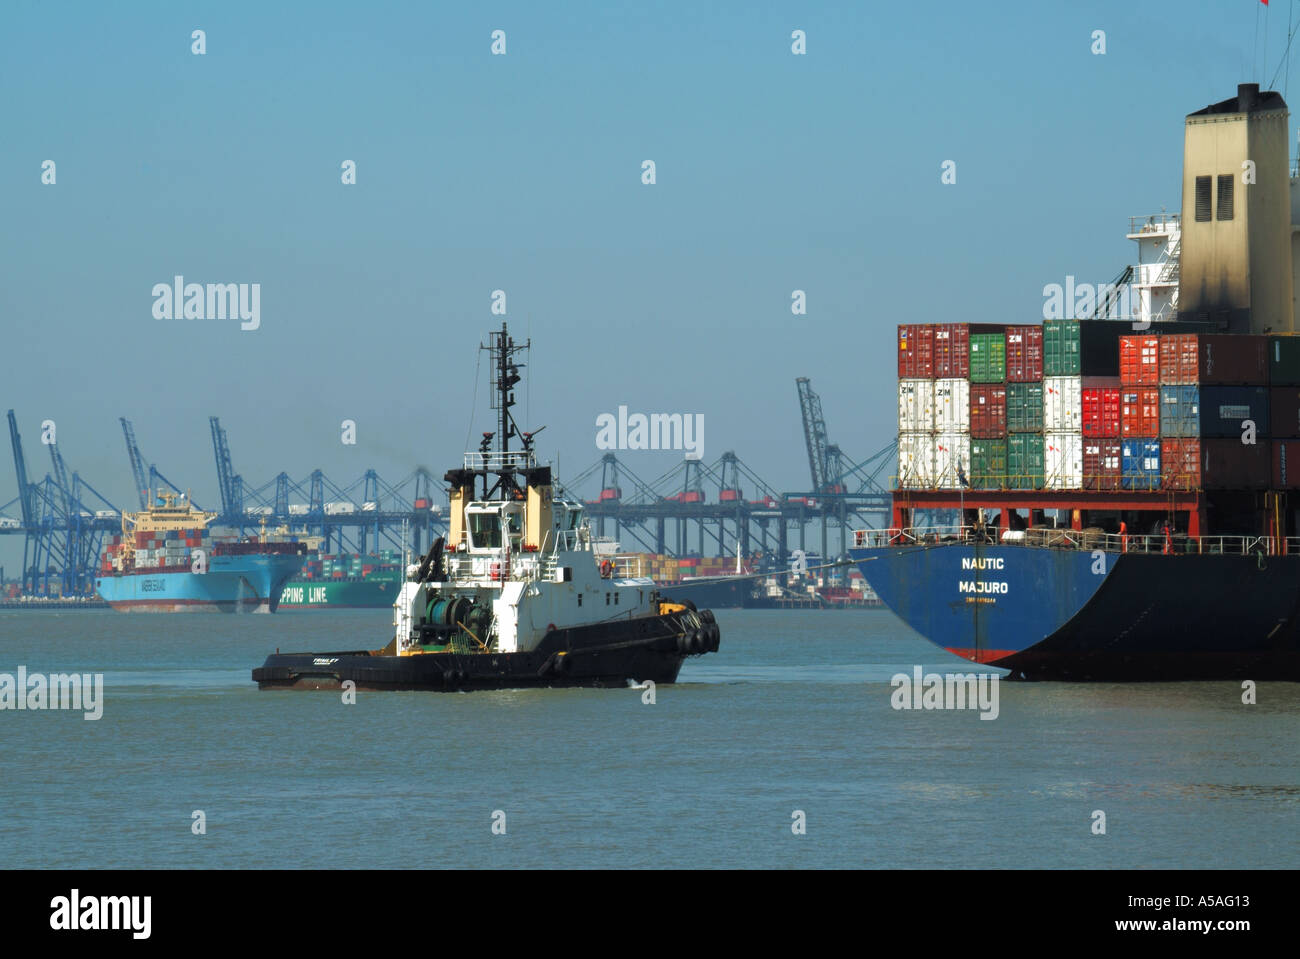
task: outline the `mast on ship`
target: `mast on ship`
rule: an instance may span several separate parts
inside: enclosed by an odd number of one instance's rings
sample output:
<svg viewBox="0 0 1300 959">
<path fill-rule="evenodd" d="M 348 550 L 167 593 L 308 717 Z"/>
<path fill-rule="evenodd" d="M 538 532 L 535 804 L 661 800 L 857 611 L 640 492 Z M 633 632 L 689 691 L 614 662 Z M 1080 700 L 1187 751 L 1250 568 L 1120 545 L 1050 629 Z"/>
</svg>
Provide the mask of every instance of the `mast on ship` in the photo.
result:
<svg viewBox="0 0 1300 959">
<path fill-rule="evenodd" d="M 533 433 L 523 433 L 518 429 L 511 411 L 515 404 L 514 386 L 523 379 L 520 371 L 526 365 L 515 361 L 515 355 L 531 348 L 531 339 L 519 345 L 509 336 L 507 324 L 503 322 L 501 331 L 489 334 L 490 342 L 479 349 L 488 350 L 494 370 L 495 381 L 490 408 L 498 411 L 499 418 L 496 436 L 499 454 L 497 468 L 493 469 L 489 449 L 494 434 L 484 432 L 481 447 L 485 500 L 514 498 L 520 494 L 521 488 L 515 476 L 517 468 L 514 457 L 510 456 L 510 438 L 516 435 L 521 436 L 523 456 L 517 459 L 524 468 L 531 466 Z M 488 488 L 488 477 L 493 474 L 497 476 L 496 484 Z"/>
</svg>

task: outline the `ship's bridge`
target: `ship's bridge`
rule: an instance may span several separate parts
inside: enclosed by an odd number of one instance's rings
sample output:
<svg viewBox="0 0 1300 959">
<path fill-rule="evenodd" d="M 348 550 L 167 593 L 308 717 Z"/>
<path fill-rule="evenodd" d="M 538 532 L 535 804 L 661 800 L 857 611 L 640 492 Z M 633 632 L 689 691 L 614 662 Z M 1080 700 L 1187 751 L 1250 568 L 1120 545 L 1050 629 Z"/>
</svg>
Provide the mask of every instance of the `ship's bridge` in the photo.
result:
<svg viewBox="0 0 1300 959">
<path fill-rule="evenodd" d="M 523 502 L 477 502 L 468 504 L 465 509 L 469 552 L 479 554 L 499 552 L 508 542 L 510 550 L 516 552 L 520 549 L 523 527 Z"/>
</svg>

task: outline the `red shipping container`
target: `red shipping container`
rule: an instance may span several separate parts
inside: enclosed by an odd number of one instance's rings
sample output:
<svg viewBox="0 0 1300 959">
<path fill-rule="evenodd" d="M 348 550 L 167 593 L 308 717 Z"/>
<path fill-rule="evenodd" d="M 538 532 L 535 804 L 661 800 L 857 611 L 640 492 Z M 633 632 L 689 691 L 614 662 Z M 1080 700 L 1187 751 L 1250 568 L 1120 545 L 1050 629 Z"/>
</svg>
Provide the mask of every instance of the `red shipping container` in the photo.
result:
<svg viewBox="0 0 1300 959">
<path fill-rule="evenodd" d="M 1159 383 L 1163 385 L 1193 385 L 1200 382 L 1198 361 L 1199 347 L 1196 335 L 1178 334 L 1160 336 L 1159 341 Z"/>
<path fill-rule="evenodd" d="M 1201 443 L 1200 439 L 1179 438 L 1177 439 L 1164 439 L 1161 444 L 1161 457 L 1162 489 L 1193 490 L 1201 487 Z"/>
<path fill-rule="evenodd" d="M 1272 441 L 1272 469 L 1273 489 L 1300 489 L 1300 439 L 1285 439 Z"/>
<path fill-rule="evenodd" d="M 1043 379 L 1043 330 L 1041 326 L 1008 326 L 1005 331 L 1006 341 L 1006 370 L 1008 382 L 1036 382 Z"/>
<path fill-rule="evenodd" d="M 997 384 L 972 384 L 970 388 L 970 435 L 975 438 L 1001 438 L 1007 436 L 1007 390 L 1005 385 Z"/>
<path fill-rule="evenodd" d="M 1121 433 L 1121 392 L 1119 388 L 1084 388 L 1081 393 L 1082 409 L 1082 433 L 1084 437 L 1099 438 L 1119 437 Z"/>
<path fill-rule="evenodd" d="M 1125 389 L 1120 391 L 1121 413 L 1121 435 L 1125 438 L 1154 438 L 1159 436 L 1159 388 L 1153 389 Z"/>
<path fill-rule="evenodd" d="M 1270 417 L 1270 434 L 1275 438 L 1300 438 L 1300 387 L 1274 387 L 1269 391 Z"/>
<path fill-rule="evenodd" d="M 1197 382 L 1207 385 L 1241 385 L 1256 386 L 1267 385 L 1269 381 L 1268 337 L 1261 335 L 1195 334 L 1193 338 L 1198 342 Z"/>
<path fill-rule="evenodd" d="M 1083 488 L 1089 490 L 1117 490 L 1121 489 L 1122 473 L 1122 443 L 1112 440 L 1085 440 L 1083 444 Z"/>
<path fill-rule="evenodd" d="M 934 326 L 930 324 L 913 325 L 899 325 L 898 330 L 899 353 L 898 358 L 898 378 L 934 378 L 933 352 L 934 338 Z"/>
<path fill-rule="evenodd" d="M 966 324 L 941 324 L 933 326 L 933 377 L 938 378 L 969 378 L 969 345 L 970 327 Z"/>
<path fill-rule="evenodd" d="M 1120 375 L 1122 386 L 1144 386 L 1159 385 L 1159 337 L 1147 335 L 1127 335 L 1120 337 Z"/>
</svg>

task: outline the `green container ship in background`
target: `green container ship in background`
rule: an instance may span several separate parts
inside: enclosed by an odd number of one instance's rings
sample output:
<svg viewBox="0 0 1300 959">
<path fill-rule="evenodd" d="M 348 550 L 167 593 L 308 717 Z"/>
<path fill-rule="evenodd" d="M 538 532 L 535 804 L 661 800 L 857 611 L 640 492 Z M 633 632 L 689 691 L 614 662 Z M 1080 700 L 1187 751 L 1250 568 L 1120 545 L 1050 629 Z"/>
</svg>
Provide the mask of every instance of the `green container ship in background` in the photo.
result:
<svg viewBox="0 0 1300 959">
<path fill-rule="evenodd" d="M 402 557 L 397 551 L 387 550 L 373 555 L 351 554 L 325 555 L 304 565 L 303 570 L 286 584 L 280 600 L 280 610 L 311 609 L 375 609 L 392 607 L 403 580 Z"/>
</svg>

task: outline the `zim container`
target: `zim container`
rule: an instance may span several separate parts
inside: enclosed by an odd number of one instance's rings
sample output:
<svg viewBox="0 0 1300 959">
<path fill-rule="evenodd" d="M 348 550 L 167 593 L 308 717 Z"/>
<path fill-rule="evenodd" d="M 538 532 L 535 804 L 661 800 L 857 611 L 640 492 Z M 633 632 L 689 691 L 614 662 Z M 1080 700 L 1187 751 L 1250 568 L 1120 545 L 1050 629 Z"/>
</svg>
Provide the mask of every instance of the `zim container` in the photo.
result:
<svg viewBox="0 0 1300 959">
<path fill-rule="evenodd" d="M 926 432 L 933 429 L 934 419 L 934 403 L 935 381 L 925 379 L 904 379 L 899 381 L 899 432 Z"/>
<path fill-rule="evenodd" d="M 1004 438 L 1007 432 L 1007 386 L 996 384 L 973 384 L 970 388 L 970 430 L 972 437 L 985 439 Z M 1005 443 L 1002 455 L 1005 460 Z"/>
<path fill-rule="evenodd" d="M 1042 383 L 1013 383 L 1007 385 L 1007 432 L 1037 432 L 1043 430 L 1044 414 L 1044 388 Z"/>
<path fill-rule="evenodd" d="M 975 383 L 1000 383 L 1006 381 L 1006 342 L 1004 333 L 981 333 L 970 336 L 970 382 Z"/>
<path fill-rule="evenodd" d="M 938 324 L 933 326 L 932 342 L 933 370 L 932 375 L 936 378 L 960 378 L 965 379 L 969 377 L 969 348 L 970 328 L 968 324 Z"/>
<path fill-rule="evenodd" d="M 971 385 L 966 379 L 940 379 L 934 381 L 934 423 L 933 428 L 937 431 L 969 432 L 970 424 L 970 395 Z"/>
<path fill-rule="evenodd" d="M 1005 333 L 1005 347 L 1006 377 L 1009 382 L 1034 382 L 1043 379 L 1043 330 L 1042 326 L 1007 326 Z"/>
<path fill-rule="evenodd" d="M 1083 442 L 1083 488 L 1089 490 L 1113 491 L 1121 488 L 1122 464 L 1122 442 L 1111 438 L 1089 439 L 1085 438 Z"/>
</svg>

